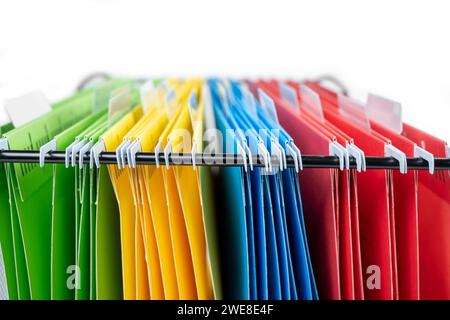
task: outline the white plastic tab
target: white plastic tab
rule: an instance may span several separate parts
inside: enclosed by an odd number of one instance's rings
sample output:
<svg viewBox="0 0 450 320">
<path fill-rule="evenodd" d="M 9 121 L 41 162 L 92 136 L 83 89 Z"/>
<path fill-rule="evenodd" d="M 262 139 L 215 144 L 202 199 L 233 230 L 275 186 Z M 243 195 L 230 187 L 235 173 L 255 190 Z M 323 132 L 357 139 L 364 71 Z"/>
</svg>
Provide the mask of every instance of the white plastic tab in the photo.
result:
<svg viewBox="0 0 450 320">
<path fill-rule="evenodd" d="M 248 149 L 247 140 L 243 130 L 239 128 L 240 129 L 236 129 L 235 133 L 237 138 L 237 145 L 238 151 L 242 156 L 243 157 L 244 171 L 247 171 L 248 167 L 249 159 L 249 157 L 251 153 L 249 147 Z M 252 165 L 251 168 L 252 170 Z"/>
<path fill-rule="evenodd" d="M 361 155 L 362 159 L 362 171 L 365 172 L 366 172 L 367 168 L 366 161 L 366 157 L 364 151 L 356 146 L 357 145 L 354 145 L 359 151 Z"/>
<path fill-rule="evenodd" d="M 80 169 L 83 169 L 84 165 L 84 155 L 90 150 L 93 145 L 94 144 L 92 140 L 90 140 L 80 149 L 79 156 L 79 165 Z"/>
<path fill-rule="evenodd" d="M 340 145 L 341 149 L 342 148 L 344 155 L 345 165 L 345 167 L 348 171 L 350 168 L 350 161 L 349 154 L 347 149 Z"/>
<path fill-rule="evenodd" d="M 8 150 L 9 148 L 9 146 L 7 138 L 1 138 L 0 141 L 0 151 L 3 150 Z"/>
<path fill-rule="evenodd" d="M 329 145 L 329 155 L 332 156 L 337 156 L 339 159 L 339 167 L 341 171 L 344 170 L 346 160 L 345 159 L 345 155 L 344 150 L 345 150 L 340 144 L 335 141 L 331 141 Z"/>
<path fill-rule="evenodd" d="M 160 167 L 159 156 L 162 150 L 162 139 L 160 138 L 156 146 L 155 145 L 155 150 L 154 150 L 156 166 L 158 168 Z"/>
<path fill-rule="evenodd" d="M 125 168 L 127 160 L 126 158 L 127 154 L 127 152 L 126 154 L 128 148 L 132 142 L 128 140 L 122 145 L 122 147 L 119 151 L 120 156 L 121 168 Z"/>
<path fill-rule="evenodd" d="M 70 159 L 73 146 L 77 144 L 80 141 L 76 140 L 70 144 L 65 150 L 65 166 L 67 169 L 70 165 Z"/>
<path fill-rule="evenodd" d="M 76 156 L 77 154 L 81 149 L 87 142 L 85 139 L 83 139 L 79 141 L 72 147 L 71 152 L 71 163 L 72 167 L 75 167 L 76 163 Z"/>
<path fill-rule="evenodd" d="M 169 119 L 170 119 L 175 115 L 177 107 L 177 97 L 175 89 L 170 89 L 166 94 L 165 100 L 166 104 L 166 111 Z"/>
<path fill-rule="evenodd" d="M 265 112 L 275 123 L 279 123 L 278 118 L 276 111 L 275 105 L 272 98 L 269 97 L 262 89 L 258 89 L 258 94 L 260 102 L 261 105 Z"/>
<path fill-rule="evenodd" d="M 116 90 L 117 94 L 111 94 L 111 97 L 109 101 L 108 115 L 108 119 L 110 120 L 114 118 L 114 117 L 123 113 L 131 108 L 131 89 L 128 87 L 123 87 L 125 88 L 120 88 Z"/>
<path fill-rule="evenodd" d="M 143 112 L 147 112 L 150 107 L 150 101 L 149 96 L 151 92 L 155 90 L 153 80 L 148 80 L 140 86 L 139 90 L 140 92 L 140 96 L 142 108 L 145 111 Z"/>
<path fill-rule="evenodd" d="M 366 112 L 366 106 L 362 103 L 354 99 L 349 97 L 342 94 L 338 94 L 338 100 L 339 112 L 344 116 L 362 128 L 369 132 L 371 131 L 370 124 Z"/>
<path fill-rule="evenodd" d="M 100 166 L 100 162 L 99 157 L 101 152 L 105 152 L 106 151 L 106 147 L 104 142 L 101 138 L 94 146 L 91 151 L 93 155 L 94 161 L 97 168 L 101 167 Z"/>
<path fill-rule="evenodd" d="M 350 168 L 350 161 L 348 152 L 346 148 L 345 148 L 340 144 L 336 141 L 334 141 L 334 146 L 333 144 L 332 150 L 334 150 L 335 154 L 333 155 L 339 156 L 339 154 L 342 154 L 343 160 L 343 168 L 347 169 L 348 171 Z M 336 150 L 339 149 L 340 151 L 336 153 Z"/>
<path fill-rule="evenodd" d="M 299 148 L 295 145 L 293 141 L 288 141 L 286 144 L 287 153 L 291 155 L 294 159 L 294 163 L 296 172 L 299 172 L 299 170 L 303 170 L 302 156 Z"/>
<path fill-rule="evenodd" d="M 344 155 L 344 159 L 345 169 L 349 170 L 350 168 L 350 160 L 348 150 L 342 146 L 342 145 L 338 143 L 338 147 L 342 148 L 342 151 Z"/>
<path fill-rule="evenodd" d="M 244 148 L 240 142 L 237 142 L 237 146 L 238 152 L 241 156 L 243 161 L 244 167 L 244 171 L 246 172 L 248 168 L 247 161 L 247 155 Z"/>
<path fill-rule="evenodd" d="M 298 164 L 300 170 L 303 170 L 304 166 L 303 168 L 302 155 L 300 149 L 296 146 L 294 142 L 292 141 L 290 144 L 293 149 L 297 154 Z"/>
<path fill-rule="evenodd" d="M 284 152 L 280 145 L 274 140 L 271 140 L 271 146 L 272 156 L 276 156 L 274 157 L 278 158 L 279 164 L 278 170 L 283 171 L 284 167 L 284 158 L 283 156 Z"/>
<path fill-rule="evenodd" d="M 229 108 L 228 103 L 228 97 L 226 87 L 224 81 L 220 81 L 217 86 L 219 97 L 222 104 L 226 112 L 228 112 L 227 108 L 228 109 Z"/>
<path fill-rule="evenodd" d="M 243 95 L 245 106 L 250 112 L 251 115 L 256 116 L 257 116 L 257 111 L 256 100 L 253 94 L 247 89 L 243 91 Z"/>
<path fill-rule="evenodd" d="M 415 144 L 414 147 L 414 156 L 420 158 L 421 158 L 427 161 L 429 165 L 429 172 L 430 174 L 434 174 L 434 155 L 428 151 L 420 147 Z"/>
<path fill-rule="evenodd" d="M 298 172 L 299 172 L 299 167 L 298 163 L 297 154 L 294 150 L 290 145 L 291 144 L 286 144 L 287 153 L 293 157 L 294 161 L 295 171 Z"/>
<path fill-rule="evenodd" d="M 361 154 L 361 150 L 353 144 L 352 143 L 348 143 L 347 145 L 347 149 L 348 155 L 354 157 L 356 161 L 357 171 L 360 172 L 363 170 L 363 163 L 365 163 L 365 157 Z"/>
<path fill-rule="evenodd" d="M 304 84 L 300 84 L 302 106 L 304 106 L 304 109 L 308 111 L 310 113 L 316 116 L 319 120 L 323 122 L 324 118 L 323 111 L 320 98 L 318 94 L 314 91 Z"/>
<path fill-rule="evenodd" d="M 130 141 L 130 143 L 124 151 L 124 154 L 126 154 L 126 159 L 123 160 L 127 162 L 127 163 L 124 163 L 125 167 L 128 163 L 128 166 L 130 168 L 132 168 L 131 151 L 133 147 L 136 142 L 137 141 Z"/>
<path fill-rule="evenodd" d="M 250 170 L 253 170 L 253 164 L 252 153 L 248 145 L 246 144 L 248 143 L 244 143 L 243 146 L 244 149 L 248 157 L 248 164 L 250 168 Z"/>
<path fill-rule="evenodd" d="M 47 154 L 51 151 L 56 151 L 56 141 L 57 140 L 53 139 L 52 140 L 40 147 L 39 158 L 39 163 L 40 167 L 44 167 L 45 163 L 45 155 Z"/>
<path fill-rule="evenodd" d="M 35 119 L 52 110 L 49 101 L 41 91 L 34 91 L 14 98 L 8 99 L 3 102 L 4 107 L 12 123 L 16 128 Z"/>
<path fill-rule="evenodd" d="M 271 144 L 276 144 L 276 149 L 277 147 L 280 151 L 280 157 L 281 155 L 280 164 L 280 170 L 282 170 L 287 169 L 287 165 L 286 154 L 285 150 L 281 145 L 279 142 L 280 129 L 275 129 L 275 130 L 271 130 L 269 131 L 270 133 Z"/>
<path fill-rule="evenodd" d="M 166 146 L 164 150 L 164 157 L 167 171 L 170 167 L 169 160 L 169 156 L 172 150 L 172 146 L 170 141 L 169 141 Z"/>
<path fill-rule="evenodd" d="M 445 149 L 446 157 L 449 158 L 450 158 L 450 145 L 448 144 L 446 144 Z"/>
<path fill-rule="evenodd" d="M 195 91 L 192 91 L 189 97 L 188 104 L 189 111 L 190 115 L 191 125 L 194 130 L 195 127 L 195 119 L 198 109 L 198 100 Z"/>
<path fill-rule="evenodd" d="M 140 140 L 138 140 L 134 142 L 132 146 L 129 150 L 129 157 L 128 162 L 130 166 L 130 162 L 132 168 L 136 168 L 137 165 L 136 156 L 137 153 L 142 151 L 141 143 Z"/>
<path fill-rule="evenodd" d="M 99 140 L 94 144 L 90 150 L 89 163 L 89 168 L 92 169 L 94 168 L 95 160 L 95 154 L 94 150 L 98 148 L 98 145 L 102 142 Z"/>
<path fill-rule="evenodd" d="M 121 163 L 121 153 L 120 153 L 123 146 L 126 142 L 127 141 L 123 141 L 116 149 L 116 158 L 118 169 L 121 169 L 122 168 Z"/>
<path fill-rule="evenodd" d="M 347 151 L 349 155 L 349 156 L 353 156 L 356 160 L 357 166 L 357 171 L 360 172 L 362 171 L 365 172 L 367 168 L 366 165 L 366 160 L 364 151 L 363 151 L 358 147 L 352 143 L 348 143 L 347 146 Z"/>
<path fill-rule="evenodd" d="M 300 111 L 300 107 L 298 99 L 296 90 L 283 82 L 279 82 L 279 89 L 282 99 L 288 102 L 289 106 L 291 107 L 298 112 Z"/>
<path fill-rule="evenodd" d="M 400 173 L 405 174 L 407 173 L 407 159 L 405 153 L 395 147 L 391 144 L 386 143 L 385 146 L 385 156 L 389 157 L 393 157 L 394 159 L 398 160 L 399 163 Z"/>
<path fill-rule="evenodd" d="M 214 129 L 213 132 L 216 128 L 215 116 L 213 108 L 212 98 L 209 86 L 208 86 L 207 82 L 204 82 L 203 87 L 202 85 L 201 97 L 204 109 L 204 120 L 206 131 L 207 133 L 208 131 L 206 130 Z"/>
<path fill-rule="evenodd" d="M 265 169 L 265 173 L 271 173 L 272 171 L 271 157 L 269 152 L 263 142 L 258 142 L 257 149 L 259 154 L 263 160 L 264 167 Z"/>
<path fill-rule="evenodd" d="M 280 148 L 282 149 L 283 163 L 284 169 L 285 169 L 289 168 L 287 167 L 287 163 L 286 150 L 284 148 Z M 280 143 L 279 146 L 281 147 Z"/>
<path fill-rule="evenodd" d="M 283 170 L 287 169 L 287 165 L 286 152 L 284 148 L 281 145 L 278 140 L 274 140 L 273 143 L 276 143 L 278 147 L 281 151 L 282 161 Z"/>
<path fill-rule="evenodd" d="M 95 144 L 94 144 L 90 151 L 89 156 L 89 168 L 92 169 L 94 168 L 94 154 L 92 148 L 96 147 L 96 146 L 98 142 Z"/>
<path fill-rule="evenodd" d="M 367 102 L 366 106 L 367 114 L 368 118 L 398 134 L 401 134 L 403 130 L 402 117 L 402 109 L 400 103 L 374 94 L 369 94 L 367 98 Z"/>
</svg>

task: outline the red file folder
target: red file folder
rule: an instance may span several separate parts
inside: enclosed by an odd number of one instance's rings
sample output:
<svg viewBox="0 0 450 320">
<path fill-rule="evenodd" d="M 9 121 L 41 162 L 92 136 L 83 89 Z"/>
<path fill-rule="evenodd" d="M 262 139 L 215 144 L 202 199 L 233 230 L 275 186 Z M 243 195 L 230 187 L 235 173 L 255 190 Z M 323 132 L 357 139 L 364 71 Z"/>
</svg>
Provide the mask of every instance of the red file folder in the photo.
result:
<svg viewBox="0 0 450 320">
<path fill-rule="evenodd" d="M 450 299 L 450 187 L 450 171 L 436 171 L 433 176 L 427 171 L 418 171 L 418 198 L 419 220 L 419 253 L 420 287 L 420 299 Z M 442 157 L 446 157 L 445 150 L 446 144 L 445 142 L 407 124 L 403 124 L 403 130 L 402 135 L 406 137 L 433 154 L 437 158 Z"/>
<path fill-rule="evenodd" d="M 406 174 L 401 174 L 398 170 L 394 170 L 393 175 L 393 183 L 395 212 L 397 257 L 399 292 L 399 299 L 419 299 L 419 253 L 418 230 L 417 171 L 410 171 Z M 405 153 L 407 157 L 414 157 L 414 143 L 403 137 L 371 121 L 371 127 L 378 132 L 390 140 L 392 144 Z"/>
<path fill-rule="evenodd" d="M 439 171 L 432 175 L 425 171 L 420 171 L 401 176 L 397 171 L 393 179 L 398 182 L 395 187 L 397 208 L 397 226 L 399 257 L 399 271 L 400 299 L 450 299 L 450 266 L 449 251 L 450 237 L 447 231 L 450 225 L 449 211 L 450 187 L 448 171 Z M 414 156 L 414 143 L 432 153 L 437 157 L 445 157 L 445 142 L 407 124 L 403 124 L 402 136 L 393 133 L 379 125 L 372 123 L 373 127 L 379 132 L 388 137 L 409 156 Z M 416 201 L 411 201 L 407 194 L 412 194 L 411 186 L 415 186 Z M 329 92 L 323 96 L 327 99 L 333 99 L 333 95 Z M 418 236 L 415 236 L 414 229 L 417 223 Z M 418 252 L 413 244 L 418 241 Z M 417 212 L 417 217 L 413 211 Z"/>
<path fill-rule="evenodd" d="M 385 170 L 371 170 L 357 175 L 358 183 L 358 195 L 362 264 L 364 279 L 364 297 L 368 299 L 394 299 L 396 295 L 396 263 L 394 223 L 392 188 L 392 172 Z M 323 96 L 322 92 L 318 92 L 321 98 L 325 118 L 343 131 L 352 138 L 356 145 L 364 151 L 367 156 L 384 156 L 384 150 L 385 142 L 378 136 L 365 131 L 338 113 L 335 106 Z M 380 288 L 366 285 L 370 275 L 366 273 L 374 268 L 379 268 L 381 276 L 381 284 Z M 300 92 L 299 84 L 291 83 L 296 89 Z"/>
</svg>

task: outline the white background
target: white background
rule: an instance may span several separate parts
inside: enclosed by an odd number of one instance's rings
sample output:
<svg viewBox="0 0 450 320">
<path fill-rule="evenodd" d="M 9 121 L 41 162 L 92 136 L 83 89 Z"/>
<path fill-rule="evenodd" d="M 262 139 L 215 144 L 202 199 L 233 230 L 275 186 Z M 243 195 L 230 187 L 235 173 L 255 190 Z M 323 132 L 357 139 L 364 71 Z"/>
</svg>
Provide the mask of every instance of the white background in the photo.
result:
<svg viewBox="0 0 450 320">
<path fill-rule="evenodd" d="M 175 75 L 224 75 L 229 76 L 297 78 L 314 77 L 324 74 L 333 74 L 347 84 L 354 96 L 364 100 L 368 91 L 383 95 L 402 102 L 405 121 L 424 129 L 450 142 L 450 1 L 317 1 L 183 0 L 144 1 L 122 0 L 63 0 L 5 1 L 0 2 L 0 99 L 33 88 L 41 88 L 51 100 L 57 100 L 72 93 L 79 80 L 91 72 L 103 71 L 119 75 L 144 76 Z"/>
</svg>

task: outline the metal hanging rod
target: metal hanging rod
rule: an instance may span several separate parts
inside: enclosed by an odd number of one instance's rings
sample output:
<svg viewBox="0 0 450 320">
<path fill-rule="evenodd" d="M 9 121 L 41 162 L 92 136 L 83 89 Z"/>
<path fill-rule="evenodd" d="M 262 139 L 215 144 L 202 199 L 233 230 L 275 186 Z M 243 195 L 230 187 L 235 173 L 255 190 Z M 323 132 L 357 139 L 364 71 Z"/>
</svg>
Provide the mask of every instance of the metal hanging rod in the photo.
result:
<svg viewBox="0 0 450 320">
<path fill-rule="evenodd" d="M 197 154 L 195 158 L 196 165 L 201 166 L 225 166 L 232 167 L 244 165 L 243 159 L 241 155 L 233 154 L 221 154 L 211 155 Z M 39 151 L 15 150 L 4 150 L 0 152 L 0 163 L 39 163 Z M 339 168 L 339 158 L 335 156 L 302 155 L 303 168 Z M 366 157 L 366 165 L 367 169 L 399 169 L 399 162 L 395 159 L 391 157 Z M 182 154 L 170 154 L 168 160 L 170 165 L 192 165 L 192 156 L 189 152 Z M 154 165 L 157 163 L 155 153 L 149 153 L 143 152 L 136 154 L 136 164 L 143 165 Z M 407 168 L 413 170 L 423 170 L 430 169 L 427 161 L 421 158 L 407 158 Z M 45 163 L 65 163 L 65 151 L 53 151 L 45 155 Z M 115 152 L 101 152 L 99 158 L 101 164 L 116 164 L 117 160 Z M 435 170 L 450 170 L 450 158 L 435 158 Z M 253 165 L 259 167 L 263 167 L 264 163 L 259 155 L 254 155 L 252 158 Z M 288 167 L 295 167 L 294 157 L 287 155 L 286 160 Z M 164 153 L 158 154 L 159 164 L 164 165 L 165 161 Z M 272 166 L 277 166 L 279 163 L 278 157 L 271 157 Z M 350 156 L 350 168 L 356 168 L 356 160 Z M 90 158 L 89 153 L 84 155 L 84 163 L 88 165 Z"/>
</svg>

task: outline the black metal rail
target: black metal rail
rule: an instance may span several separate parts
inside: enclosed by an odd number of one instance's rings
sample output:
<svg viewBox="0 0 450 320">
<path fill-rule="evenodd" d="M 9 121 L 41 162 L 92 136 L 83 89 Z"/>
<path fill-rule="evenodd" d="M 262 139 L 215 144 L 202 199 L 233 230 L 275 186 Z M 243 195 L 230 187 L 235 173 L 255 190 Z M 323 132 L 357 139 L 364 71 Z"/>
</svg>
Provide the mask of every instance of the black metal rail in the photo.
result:
<svg viewBox="0 0 450 320">
<path fill-rule="evenodd" d="M 244 164 L 242 156 L 234 154 L 219 154 L 213 155 L 197 154 L 195 158 L 196 165 L 201 166 L 243 166 Z M 0 163 L 39 163 L 39 151 L 30 151 L 4 150 L 0 152 Z M 302 155 L 303 168 L 339 168 L 339 158 L 334 156 Z M 398 161 L 391 157 L 366 157 L 366 165 L 367 169 L 398 169 L 399 165 Z M 169 165 L 192 165 L 192 154 L 170 154 L 168 158 Z M 136 153 L 136 163 L 140 165 L 154 165 L 157 163 L 155 153 L 143 153 Z M 407 158 L 408 169 L 413 170 L 424 170 L 429 168 L 427 161 L 421 158 Z M 65 152 L 61 151 L 54 151 L 45 155 L 45 163 L 65 163 Z M 99 156 L 100 164 L 116 164 L 117 161 L 115 152 L 102 152 Z M 435 158 L 435 170 L 450 170 L 450 158 Z M 261 157 L 256 155 L 252 157 L 253 166 L 261 167 L 265 165 Z M 290 156 L 286 156 L 287 167 L 295 167 L 295 162 L 294 158 Z M 165 165 L 165 159 L 164 154 L 160 153 L 158 159 L 161 165 Z M 279 162 L 278 157 L 271 157 L 272 166 L 278 166 Z M 350 157 L 350 168 L 356 168 L 356 162 L 354 158 Z M 89 163 L 90 156 L 89 153 L 84 156 L 84 163 Z"/>
</svg>

